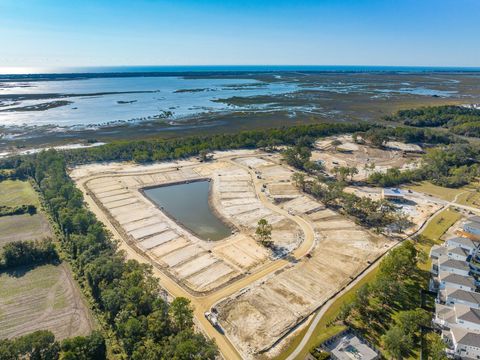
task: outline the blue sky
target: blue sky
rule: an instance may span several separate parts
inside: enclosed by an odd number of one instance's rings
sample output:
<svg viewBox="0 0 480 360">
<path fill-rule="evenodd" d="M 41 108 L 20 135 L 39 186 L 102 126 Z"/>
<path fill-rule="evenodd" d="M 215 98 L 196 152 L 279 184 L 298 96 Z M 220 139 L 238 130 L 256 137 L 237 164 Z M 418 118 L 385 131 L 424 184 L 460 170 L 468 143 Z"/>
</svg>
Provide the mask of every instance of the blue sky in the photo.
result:
<svg viewBox="0 0 480 360">
<path fill-rule="evenodd" d="M 250 65 L 258 64 L 353 65 L 461 66 L 480 66 L 480 0 L 319 0 L 315 1 L 251 0 L 240 1 L 228 0 L 110 0 L 0 0 L 0 66 L 91 66 L 114 65 L 208 65 L 227 64 Z"/>
</svg>

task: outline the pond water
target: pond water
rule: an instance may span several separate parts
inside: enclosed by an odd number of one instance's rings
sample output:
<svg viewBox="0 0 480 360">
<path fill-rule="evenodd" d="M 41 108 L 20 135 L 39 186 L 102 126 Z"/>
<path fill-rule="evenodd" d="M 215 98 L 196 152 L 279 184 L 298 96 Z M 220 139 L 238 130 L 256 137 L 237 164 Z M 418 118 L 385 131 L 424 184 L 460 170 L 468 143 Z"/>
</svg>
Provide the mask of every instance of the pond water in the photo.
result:
<svg viewBox="0 0 480 360">
<path fill-rule="evenodd" d="M 164 186 L 148 189 L 147 188 L 144 192 L 147 197 L 160 207 L 178 222 L 204 240 L 218 241 L 231 235 L 231 229 L 228 227 L 215 215 L 210 207 L 209 201 L 210 182 L 205 180 L 195 182 Z"/>
</svg>

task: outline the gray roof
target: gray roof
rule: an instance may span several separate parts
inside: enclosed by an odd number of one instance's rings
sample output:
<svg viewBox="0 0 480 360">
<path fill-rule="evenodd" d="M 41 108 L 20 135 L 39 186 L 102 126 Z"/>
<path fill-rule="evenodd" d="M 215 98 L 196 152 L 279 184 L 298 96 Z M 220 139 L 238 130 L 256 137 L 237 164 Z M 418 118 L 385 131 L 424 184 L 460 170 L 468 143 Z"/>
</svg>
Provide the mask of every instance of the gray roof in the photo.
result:
<svg viewBox="0 0 480 360">
<path fill-rule="evenodd" d="M 468 251 L 460 247 L 449 247 L 448 250 L 448 254 L 450 254 L 450 253 L 458 255 L 467 257 L 468 255 Z"/>
<path fill-rule="evenodd" d="M 444 246 L 438 245 L 433 245 L 430 251 L 431 256 L 433 254 L 434 254 L 438 256 L 441 255 L 445 255 L 447 254 L 447 250 Z"/>
<path fill-rule="evenodd" d="M 468 311 L 458 317 L 460 319 L 477 324 L 480 324 L 480 310 L 472 308 L 471 307 Z"/>
<path fill-rule="evenodd" d="M 468 332 L 458 341 L 458 343 L 469 346 L 480 348 L 480 333 Z"/>
<path fill-rule="evenodd" d="M 469 226 L 468 227 L 480 230 L 480 223 L 476 222 L 469 222 L 465 223 L 465 226 Z"/>
<path fill-rule="evenodd" d="M 480 216 L 474 215 L 476 216 L 472 216 L 467 219 L 470 221 L 480 223 Z"/>
<path fill-rule="evenodd" d="M 452 273 L 444 273 L 442 272 L 439 276 L 440 281 L 461 285 L 472 287 L 474 288 L 475 286 L 475 282 L 473 277 L 469 276 L 464 276 Z"/>
<path fill-rule="evenodd" d="M 476 246 L 476 245 L 471 239 L 463 237 L 454 237 L 456 238 L 452 238 L 445 241 L 448 243 L 449 242 L 454 242 L 460 246 L 461 248 L 462 246 L 465 248 L 475 248 Z"/>
<path fill-rule="evenodd" d="M 451 259 L 447 259 L 441 259 L 439 262 L 439 266 L 445 266 L 461 270 L 469 271 L 469 269 L 468 262 L 459 260 Z"/>
<path fill-rule="evenodd" d="M 480 293 L 462 290 L 463 289 L 456 289 L 449 294 L 446 296 L 450 297 L 468 302 L 476 304 L 480 304 Z"/>
</svg>

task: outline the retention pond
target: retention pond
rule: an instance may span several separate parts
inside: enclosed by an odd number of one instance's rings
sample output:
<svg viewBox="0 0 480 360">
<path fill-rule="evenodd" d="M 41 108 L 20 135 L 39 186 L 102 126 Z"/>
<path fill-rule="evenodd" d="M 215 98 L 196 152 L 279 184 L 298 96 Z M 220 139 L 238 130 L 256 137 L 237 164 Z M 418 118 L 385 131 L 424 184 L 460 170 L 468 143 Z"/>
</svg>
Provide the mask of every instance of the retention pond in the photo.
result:
<svg viewBox="0 0 480 360">
<path fill-rule="evenodd" d="M 146 189 L 144 191 L 145 195 L 159 207 L 183 226 L 204 240 L 218 241 L 227 237 L 231 234 L 231 229 L 218 218 L 211 209 L 209 201 L 210 182 L 206 180 L 193 182 L 163 186 Z"/>
</svg>

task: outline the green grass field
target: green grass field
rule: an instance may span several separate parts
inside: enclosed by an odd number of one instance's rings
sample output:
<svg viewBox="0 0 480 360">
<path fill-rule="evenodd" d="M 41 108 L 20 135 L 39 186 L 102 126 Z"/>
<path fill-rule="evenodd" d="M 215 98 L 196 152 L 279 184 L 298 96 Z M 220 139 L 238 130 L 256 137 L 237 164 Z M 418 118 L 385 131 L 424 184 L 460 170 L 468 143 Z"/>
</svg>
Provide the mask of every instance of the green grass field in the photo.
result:
<svg viewBox="0 0 480 360">
<path fill-rule="evenodd" d="M 480 209 L 480 191 L 478 191 L 479 187 L 479 184 L 476 184 L 475 189 L 475 190 L 467 192 L 464 193 L 458 196 L 457 202 L 460 204 L 478 208 Z"/>
<path fill-rule="evenodd" d="M 70 272 L 66 266 L 62 265 L 44 265 L 33 268 L 25 267 L 16 268 L 9 272 L 0 273 L 0 339 L 21 336 L 37 330 L 51 330 L 58 339 L 79 335 L 87 335 L 95 325 L 88 310 L 84 304 L 80 292 L 71 277 Z"/>
<path fill-rule="evenodd" d="M 37 195 L 35 191 L 29 183 L 25 181 L 15 180 L 7 180 L 0 182 L 0 204 L 5 206 L 16 207 L 14 206 L 28 205 L 32 204 L 33 205 L 39 206 L 39 200 Z"/>
<path fill-rule="evenodd" d="M 406 188 L 411 190 L 428 194 L 447 201 L 453 201 L 456 195 L 460 194 L 466 191 L 466 188 L 462 188 L 456 189 L 441 187 L 425 181 L 415 185 L 407 186 Z"/>
<path fill-rule="evenodd" d="M 23 214 L 25 215 L 4 216 L 0 217 L 0 250 L 7 242 L 43 239 L 52 236 L 51 228 L 44 214 L 40 211 L 34 215 Z M 36 205 L 39 209 L 39 198 L 29 182 L 14 180 L 7 180 L 0 182 L 0 204 L 13 207 L 23 205 L 27 205 L 31 204 Z"/>
</svg>

